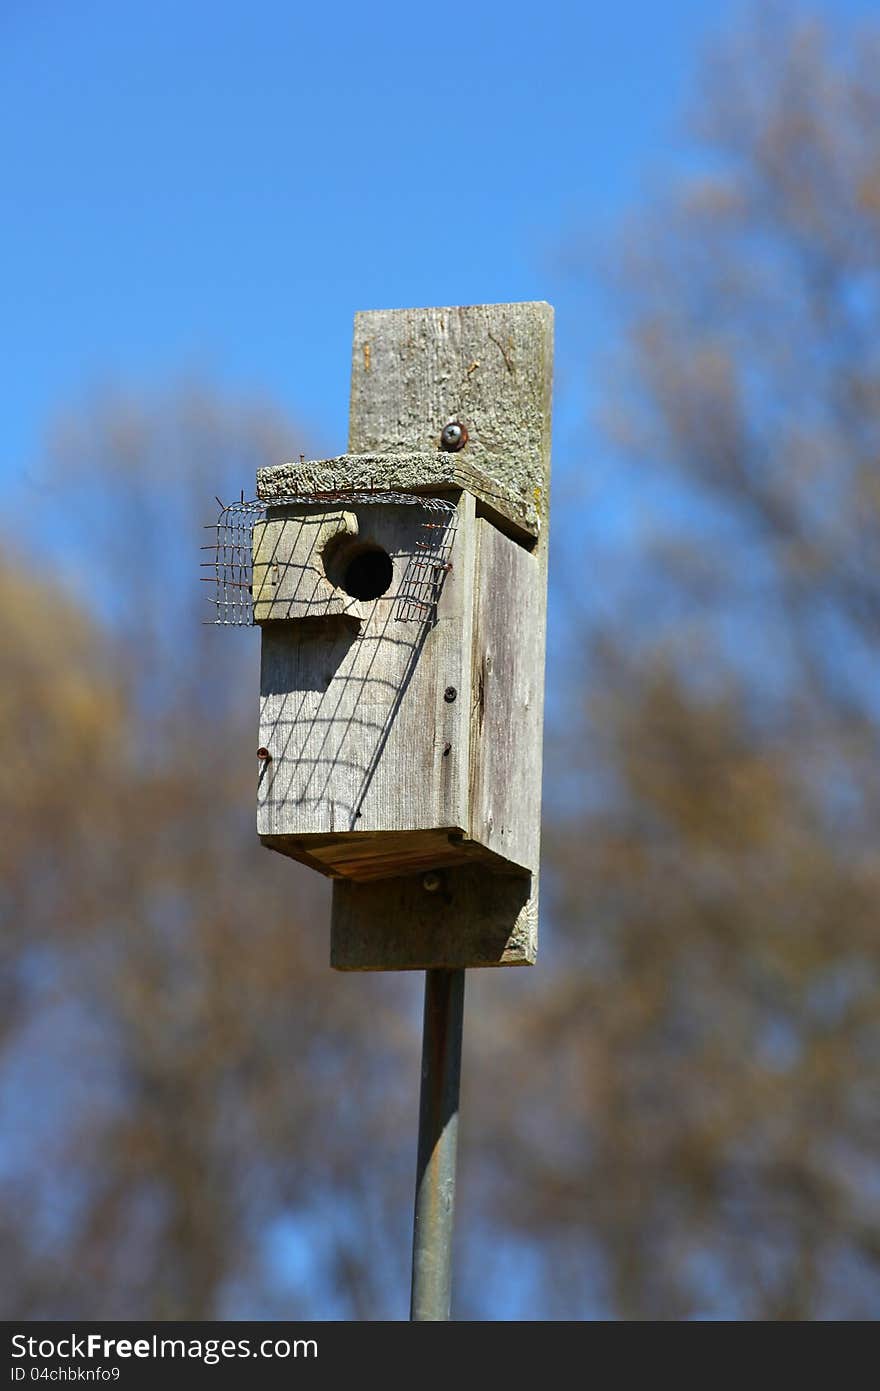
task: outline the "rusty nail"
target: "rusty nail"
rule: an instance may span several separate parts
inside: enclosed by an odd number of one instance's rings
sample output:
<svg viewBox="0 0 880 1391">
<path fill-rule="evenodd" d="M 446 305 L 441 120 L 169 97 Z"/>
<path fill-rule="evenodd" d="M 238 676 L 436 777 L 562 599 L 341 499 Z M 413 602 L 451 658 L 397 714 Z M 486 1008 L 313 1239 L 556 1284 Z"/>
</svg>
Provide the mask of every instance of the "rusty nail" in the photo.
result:
<svg viewBox="0 0 880 1391">
<path fill-rule="evenodd" d="M 440 439 L 441 449 L 448 452 L 457 452 L 464 448 L 468 441 L 468 432 L 466 427 L 463 423 L 454 420 L 447 423 L 442 429 Z"/>
<path fill-rule="evenodd" d="M 260 761 L 271 761 L 271 752 L 264 746 L 260 746 L 257 751 L 257 756 Z"/>
<path fill-rule="evenodd" d="M 447 703 L 451 703 L 455 701 L 457 697 L 457 689 L 453 686 L 448 686 L 444 692 L 444 699 Z"/>
</svg>

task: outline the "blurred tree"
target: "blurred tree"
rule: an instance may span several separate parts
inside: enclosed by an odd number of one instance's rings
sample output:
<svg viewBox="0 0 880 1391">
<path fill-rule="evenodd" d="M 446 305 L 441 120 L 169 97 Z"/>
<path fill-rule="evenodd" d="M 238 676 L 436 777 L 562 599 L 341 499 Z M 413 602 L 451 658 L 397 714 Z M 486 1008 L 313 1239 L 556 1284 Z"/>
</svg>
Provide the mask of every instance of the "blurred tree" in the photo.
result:
<svg viewBox="0 0 880 1391">
<path fill-rule="evenodd" d="M 606 415 L 620 458 L 619 489 L 641 521 L 630 573 L 609 623 L 584 608 L 590 681 L 572 663 L 565 714 L 553 732 L 551 768 L 565 799 L 555 818 L 552 781 L 546 844 L 552 918 L 561 935 L 527 1031 L 531 1072 L 516 1063 L 517 1110 L 508 1116 L 495 1074 L 481 1084 L 500 1106 L 488 1128 L 507 1158 L 485 1170 L 496 1212 L 524 1235 L 540 1233 L 557 1311 L 573 1316 L 595 1307 L 617 1316 L 863 1317 L 880 1315 L 880 997 L 878 993 L 880 656 L 880 104 L 877 38 L 834 36 L 823 23 L 762 14 L 709 61 L 697 125 L 701 140 L 683 175 L 631 227 L 612 290 L 624 327 Z M 582 553 L 569 592 L 584 594 Z"/>
<path fill-rule="evenodd" d="M 874 331 L 880 294 L 880 135 L 874 39 L 840 42 L 820 24 L 763 17 L 709 63 L 697 147 L 684 178 L 633 227 L 614 289 L 625 345 L 609 399 L 620 495 L 642 527 L 598 585 L 585 585 L 583 543 L 556 549 L 556 604 L 566 579 L 569 668 L 555 664 L 548 765 L 544 947 L 536 973 L 475 973 L 468 986 L 458 1313 L 473 1317 L 865 1316 L 880 1313 L 880 1071 L 877 650 L 880 643 L 880 366 Z M 237 410 L 193 389 L 169 400 L 101 400 L 59 429 L 26 555 L 0 572 L 6 682 L 0 700 L 0 859 L 4 954 L 0 1116 L 8 1139 L 0 1164 L 0 1295 L 6 1317 L 395 1316 L 405 1311 L 418 1063 L 418 981 L 330 974 L 321 882 L 256 846 L 252 822 L 256 642 L 199 625 L 193 556 L 215 492 L 233 496 L 260 463 L 299 452 L 287 426 L 264 404 Z M 65 585 L 31 579 L 40 547 L 66 561 Z M 601 612 L 576 600 L 589 589 L 616 596 Z"/>
<path fill-rule="evenodd" d="M 3 939 L 6 952 L 2 1108 L 11 1145 L 0 1173 L 6 1238 L 17 1259 L 4 1265 L 4 1313 L 10 1317 L 209 1317 L 236 1312 L 363 1316 L 388 1308 L 389 1293 L 405 1289 L 408 1201 L 384 1208 L 390 1185 L 408 1192 L 412 1179 L 412 1116 L 419 1064 L 394 980 L 335 978 L 327 968 L 326 896 L 322 881 L 260 848 L 254 835 L 256 635 L 202 627 L 197 567 L 201 524 L 215 513 L 214 493 L 253 478 L 255 467 L 291 448 L 265 411 L 239 414 L 192 390 L 151 405 L 109 398 L 58 432 L 39 512 L 41 535 L 62 546 L 73 586 L 94 617 L 57 585 L 32 582 L 21 562 L 0 573 L 0 610 L 5 632 L 0 799 Z M 27 562 L 32 572 L 41 538 L 33 536 Z"/>
</svg>

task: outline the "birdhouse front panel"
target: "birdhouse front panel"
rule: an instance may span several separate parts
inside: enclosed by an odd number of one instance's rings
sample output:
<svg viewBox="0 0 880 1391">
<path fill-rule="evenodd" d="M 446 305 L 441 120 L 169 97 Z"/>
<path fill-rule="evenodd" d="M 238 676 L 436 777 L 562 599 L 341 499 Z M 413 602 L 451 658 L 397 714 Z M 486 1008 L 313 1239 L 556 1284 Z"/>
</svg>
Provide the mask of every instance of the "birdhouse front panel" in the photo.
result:
<svg viewBox="0 0 880 1391">
<path fill-rule="evenodd" d="M 345 500 L 269 508 L 253 537 L 253 600 L 255 621 L 262 625 L 262 653 L 258 830 L 265 844 L 330 873 L 358 880 L 464 861 L 470 826 L 470 740 L 472 693 L 476 515 L 473 497 L 463 492 L 453 499 Z"/>
</svg>

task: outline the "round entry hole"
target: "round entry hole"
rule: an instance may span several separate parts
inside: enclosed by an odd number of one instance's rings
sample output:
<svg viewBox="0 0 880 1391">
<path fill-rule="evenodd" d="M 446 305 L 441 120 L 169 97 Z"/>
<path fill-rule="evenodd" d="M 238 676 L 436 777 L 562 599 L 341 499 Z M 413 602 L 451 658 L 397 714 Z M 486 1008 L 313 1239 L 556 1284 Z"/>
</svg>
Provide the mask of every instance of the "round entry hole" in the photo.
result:
<svg viewBox="0 0 880 1391">
<path fill-rule="evenodd" d="M 360 600 L 373 600 L 386 593 L 393 581 L 393 564 L 390 556 L 381 548 L 376 546 L 358 550 L 349 556 L 342 556 L 338 584 L 348 595 Z"/>
</svg>

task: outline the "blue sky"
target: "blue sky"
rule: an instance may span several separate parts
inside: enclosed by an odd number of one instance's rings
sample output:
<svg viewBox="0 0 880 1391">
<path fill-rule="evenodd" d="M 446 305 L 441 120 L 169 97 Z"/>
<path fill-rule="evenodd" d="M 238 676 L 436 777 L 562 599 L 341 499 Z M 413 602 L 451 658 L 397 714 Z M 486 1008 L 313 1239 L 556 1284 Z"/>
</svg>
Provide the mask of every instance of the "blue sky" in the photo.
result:
<svg viewBox="0 0 880 1391">
<path fill-rule="evenodd" d="M 94 0 L 36 6 L 29 0 L 0 0 L 0 296 L 5 386 L 0 473 L 18 478 L 32 463 L 51 415 L 107 380 L 148 387 L 194 373 L 236 392 L 263 391 L 282 403 L 317 449 L 345 447 L 351 317 L 357 308 L 548 298 L 558 306 L 559 403 L 573 421 L 588 368 L 576 354 L 601 336 L 601 323 L 560 274 L 561 247 L 580 231 L 600 240 L 671 156 L 703 42 L 737 14 L 738 6 L 686 0 L 611 6 L 586 3 L 375 5 L 159 0 L 143 5 Z M 868 5 L 838 1 L 837 11 L 866 12 Z"/>
<path fill-rule="evenodd" d="M 605 225 L 635 195 L 647 167 L 661 161 L 709 19 L 717 23 L 719 10 L 691 0 L 661 5 L 382 4 L 374 6 L 152 0 L 148 6 L 96 0 L 38 7 L 27 0 L 0 0 L 0 97 L 4 146 L 0 243 L 5 402 L 0 467 L 15 472 L 33 456 L 50 413 L 108 378 L 150 385 L 193 371 L 236 390 L 262 389 L 281 401 L 321 447 L 345 447 L 351 317 L 358 308 L 542 298 L 557 299 L 559 245 L 578 228 Z M 578 329 L 558 303 L 561 337 Z"/>
</svg>

